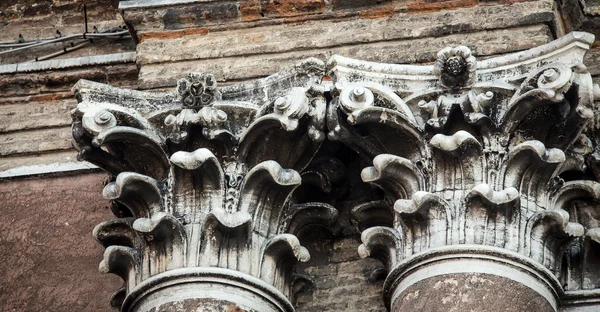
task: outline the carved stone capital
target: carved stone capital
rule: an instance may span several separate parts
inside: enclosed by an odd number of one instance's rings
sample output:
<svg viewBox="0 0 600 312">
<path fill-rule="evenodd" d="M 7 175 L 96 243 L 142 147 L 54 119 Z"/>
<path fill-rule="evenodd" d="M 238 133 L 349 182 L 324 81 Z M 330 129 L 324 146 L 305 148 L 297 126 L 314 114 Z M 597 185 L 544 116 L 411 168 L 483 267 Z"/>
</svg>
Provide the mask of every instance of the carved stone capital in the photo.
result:
<svg viewBox="0 0 600 312">
<path fill-rule="evenodd" d="M 385 289 L 388 307 L 393 311 L 413 311 L 416 306 L 406 305 L 410 291 L 418 291 L 417 283 L 445 274 L 455 276 L 476 272 L 510 280 L 530 289 L 549 311 L 556 311 L 562 299 L 569 295 L 560 282 L 568 278 L 563 261 L 566 249 L 588 233 L 592 238 L 597 218 L 589 215 L 582 218 L 570 214 L 577 211 L 570 206 L 597 199 L 592 181 L 564 181 L 561 175 L 568 171 L 590 151 L 579 146 L 593 125 L 594 88 L 590 75 L 582 64 L 584 52 L 593 41 L 593 36 L 583 33 L 573 33 L 563 38 L 532 50 L 477 62 L 467 47 L 447 48 L 441 51 L 434 66 L 393 65 L 364 62 L 336 56 L 329 63 L 328 71 L 333 78 L 336 92 L 328 116 L 329 127 L 336 125 L 329 138 L 343 142 L 374 163 L 362 171 L 362 180 L 384 190 L 384 203 L 369 209 L 376 218 L 365 216 L 365 203 L 356 208 L 357 219 L 368 224 L 362 234 L 361 256 L 375 256 L 388 266 L 389 273 Z M 370 91 L 363 102 L 351 102 L 354 90 Z M 520 267 L 527 267 L 529 276 L 520 276 Z M 464 265 L 474 261 L 471 267 Z"/>
<path fill-rule="evenodd" d="M 82 80 L 73 88 L 80 102 L 73 114 L 74 142 L 79 151 L 79 158 L 96 164 L 110 173 L 114 180 L 104 188 L 104 197 L 114 202 L 113 210 L 120 218 L 99 224 L 93 234 L 107 248 L 99 271 L 120 275 L 126 286 L 114 295 L 110 303 L 124 311 L 192 311 L 230 306 L 249 311 L 294 311 L 287 298 L 291 284 L 291 271 L 297 261 L 304 262 L 311 258 L 296 236 L 306 225 L 335 223 L 337 212 L 331 205 L 305 202 L 292 195 L 302 180 L 300 174 L 308 165 L 324 138 L 325 102 L 324 89 L 314 84 L 322 77 L 323 64 L 310 59 L 289 70 L 261 80 L 218 88 L 212 75 L 193 73 L 179 82 L 174 93 L 150 93 L 119 89 Z"/>
</svg>

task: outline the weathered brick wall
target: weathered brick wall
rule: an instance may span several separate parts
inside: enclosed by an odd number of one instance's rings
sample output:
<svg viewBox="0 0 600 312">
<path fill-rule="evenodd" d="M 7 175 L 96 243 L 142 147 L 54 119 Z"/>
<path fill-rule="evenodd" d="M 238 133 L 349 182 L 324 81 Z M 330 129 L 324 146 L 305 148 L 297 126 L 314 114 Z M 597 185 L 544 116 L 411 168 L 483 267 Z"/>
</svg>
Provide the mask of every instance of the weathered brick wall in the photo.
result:
<svg viewBox="0 0 600 312">
<path fill-rule="evenodd" d="M 128 24 L 136 41 L 106 42 L 59 57 L 60 59 L 135 51 L 135 61 L 77 66 L 51 65 L 27 72 L 0 72 L 0 173 L 18 167 L 74 161 L 75 153 L 70 147 L 70 111 L 76 103 L 69 90 L 76 81 L 82 78 L 135 89 L 167 89 L 175 86 L 175 81 L 189 71 L 213 72 L 222 84 L 262 77 L 290 66 L 307 57 L 325 59 L 334 54 L 381 62 L 400 63 L 428 63 L 433 61 L 437 52 L 445 46 L 462 44 L 469 45 L 479 59 L 528 49 L 550 41 L 572 30 L 598 31 L 593 1 L 565 0 L 456 0 L 442 1 L 420 0 L 289 0 L 201 1 L 187 6 L 124 8 L 121 17 L 117 0 L 87 1 L 89 26 L 104 29 Z M 103 174 L 93 174 L 58 178 L 44 177 L 34 180 L 17 179 L 0 181 L 0 258 L 0 274 L 4 279 L 0 284 L 0 311 L 107 311 L 109 294 L 120 285 L 116 277 L 99 275 L 96 269 L 103 252 L 90 236 L 91 229 L 110 215 L 101 196 Z M 385 311 L 381 297 L 382 280 L 377 278 L 379 262 L 368 259 L 358 259 L 359 235 L 348 228 L 340 238 L 323 237 L 310 247 L 312 260 L 298 268 L 298 273 L 313 281 L 300 285 L 295 300 L 298 311 Z M 82 0 L 33 1 L 5 0 L 0 3 L 0 42 L 13 42 L 21 33 L 27 41 L 53 37 L 57 28 L 65 35 L 83 32 Z M 34 50 L 31 54 L 0 55 L 0 66 L 32 59 L 32 55 L 43 55 L 64 47 L 60 44 Z M 595 44 L 586 62 L 596 81 L 600 81 L 600 46 Z M 342 216 L 343 222 L 349 224 L 348 217 Z"/>
<path fill-rule="evenodd" d="M 466 1 L 385 1 L 381 2 L 355 1 L 310 2 L 310 6 L 304 1 L 280 1 L 278 6 L 272 6 L 266 1 L 250 6 L 245 2 L 198 3 L 191 8 L 137 8 L 124 10 L 124 17 L 135 30 L 139 41 L 137 48 L 140 70 L 140 87 L 147 88 L 173 86 L 177 77 L 190 70 L 212 72 L 220 81 L 240 81 L 268 75 L 308 57 L 326 59 L 335 53 L 367 60 L 396 63 L 424 63 L 433 61 L 437 51 L 448 45 L 464 44 L 472 47 L 479 57 L 483 57 L 527 49 L 552 40 L 557 32 L 562 32 L 555 10 L 554 0 L 541 0 L 503 5 L 490 1 L 479 3 Z"/>
<path fill-rule="evenodd" d="M 377 312 L 386 312 L 382 296 L 383 276 L 377 274 L 383 267 L 379 260 L 369 259 L 362 259 L 358 257 L 357 249 L 360 244 L 360 238 L 358 234 L 331 239 L 323 238 L 316 240 L 313 246 L 309 246 L 311 254 L 311 262 L 301 265 L 297 268 L 298 274 L 305 275 L 310 280 L 310 284 L 298 287 L 294 303 L 298 312 L 344 311 Z"/>
<path fill-rule="evenodd" d="M 92 228 L 101 221 L 110 218 L 109 202 L 101 198 L 101 192 L 106 175 L 99 173 L 75 176 L 25 180 L 0 183 L 0 273 L 0 311 L 21 311 L 25 312 L 52 311 L 109 311 L 108 300 L 112 292 L 120 287 L 122 283 L 117 276 L 99 274 L 97 270 L 99 263 L 102 259 L 102 248 L 91 235 Z"/>
<path fill-rule="evenodd" d="M 32 40 L 46 38 L 53 38 L 57 29 L 64 34 L 84 33 L 84 21 L 83 8 L 86 3 L 90 32 L 94 25 L 101 29 L 123 25 L 117 9 L 119 0 L 100 0 L 94 1 L 72 0 L 49 0 L 45 1 L 29 0 L 3 0 L 0 4 L 0 42 L 6 42 L 15 41 L 20 33 L 27 40 Z"/>
<path fill-rule="evenodd" d="M 135 51 L 133 40 L 125 38 L 96 39 L 84 48 L 60 55 L 48 61 L 38 62 L 31 62 L 34 58 L 44 56 L 85 41 L 81 38 L 49 44 L 34 48 L 7 53 L 11 48 L 2 47 L 3 44 L 15 43 L 20 33 L 26 42 L 54 38 L 57 30 L 64 36 L 84 33 L 85 29 L 83 9 L 86 2 L 89 31 L 95 26 L 101 31 L 125 25 L 117 9 L 118 1 L 112 0 L 89 1 L 71 0 L 39 1 L 3 0 L 0 5 L 0 172 L 23 166 L 41 165 L 76 161 L 75 152 L 71 149 L 70 118 L 69 111 L 75 107 L 76 102 L 69 90 L 80 79 L 87 79 L 136 89 L 138 71 L 132 56 L 130 61 L 107 61 L 102 59 L 102 55 L 115 55 Z"/>
</svg>

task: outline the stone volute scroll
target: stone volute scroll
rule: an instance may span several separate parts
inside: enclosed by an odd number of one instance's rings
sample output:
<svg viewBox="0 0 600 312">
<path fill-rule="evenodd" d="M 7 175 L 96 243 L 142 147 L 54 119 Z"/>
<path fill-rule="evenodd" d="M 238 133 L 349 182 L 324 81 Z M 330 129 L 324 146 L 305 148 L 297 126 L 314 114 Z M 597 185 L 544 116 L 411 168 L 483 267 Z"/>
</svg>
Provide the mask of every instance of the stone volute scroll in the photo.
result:
<svg viewBox="0 0 600 312">
<path fill-rule="evenodd" d="M 156 93 L 127 90 L 82 80 L 73 88 L 79 103 L 73 114 L 73 138 L 79 157 L 104 169 L 113 178 L 102 191 L 117 218 L 99 224 L 92 233 L 106 249 L 99 271 L 120 275 L 125 285 L 112 296 L 110 304 L 124 312 L 151 311 L 226 311 L 230 308 L 260 312 L 294 312 L 290 297 L 294 264 L 311 259 L 301 240 L 310 225 L 339 230 L 337 198 L 362 192 L 334 192 L 334 184 L 354 177 L 366 191 L 356 207 L 343 212 L 352 217 L 361 233 L 360 256 L 381 259 L 387 271 L 382 298 L 390 311 L 437 311 L 428 304 L 444 301 L 441 312 L 454 309 L 483 311 L 479 299 L 487 295 L 485 311 L 558 311 L 563 304 L 600 295 L 600 209 L 600 133 L 596 113 L 600 92 L 582 60 L 594 39 L 589 33 L 575 32 L 538 48 L 480 61 L 467 46 L 443 48 L 432 65 L 397 65 L 362 61 L 334 55 L 326 63 L 311 58 L 292 68 L 262 79 L 221 87 L 210 73 L 192 73 L 180 79 L 171 92 Z"/>
</svg>

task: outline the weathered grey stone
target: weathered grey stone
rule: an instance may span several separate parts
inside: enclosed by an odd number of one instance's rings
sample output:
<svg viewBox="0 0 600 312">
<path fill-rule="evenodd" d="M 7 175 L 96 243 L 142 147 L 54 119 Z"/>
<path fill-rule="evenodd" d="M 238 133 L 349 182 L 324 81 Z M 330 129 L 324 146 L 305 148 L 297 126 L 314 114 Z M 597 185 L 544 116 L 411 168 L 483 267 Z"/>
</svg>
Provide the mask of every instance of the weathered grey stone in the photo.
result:
<svg viewBox="0 0 600 312">
<path fill-rule="evenodd" d="M 27 170 L 27 167 L 43 166 L 46 165 L 69 163 L 77 162 L 77 153 L 73 150 L 66 151 L 47 152 L 40 154 L 24 155 L 20 154 L 5 156 L 0 164 L 0 171 L 4 177 L 9 178 L 11 177 L 9 170 L 14 169 L 19 170 L 16 168 L 22 167 L 23 170 Z"/>
<path fill-rule="evenodd" d="M 596 76 L 600 75 L 600 47 L 596 46 L 591 48 L 589 52 L 586 55 L 584 62 L 588 68 L 589 72 L 594 76 Z"/>
<path fill-rule="evenodd" d="M 472 47 L 478 56 L 490 56 L 532 48 L 551 41 L 550 29 L 545 25 L 532 25 L 532 26 L 472 33 L 473 34 L 450 35 L 439 38 L 427 38 L 395 41 L 391 41 L 307 50 L 264 55 L 256 54 L 246 56 L 209 59 L 202 61 L 186 61 L 169 63 L 167 67 L 164 63 L 143 65 L 140 70 L 140 83 L 142 88 L 155 88 L 175 85 L 176 77 L 180 77 L 189 71 L 210 72 L 220 81 L 230 81 L 245 80 L 263 76 L 279 71 L 296 63 L 300 60 L 310 57 L 316 57 L 324 60 L 335 54 L 354 57 L 369 61 L 374 61 L 394 63 L 425 63 L 434 61 L 437 52 L 446 46 L 462 44 Z M 181 52 L 170 51 L 176 54 Z M 143 54 L 139 57 L 144 58 Z"/>
<path fill-rule="evenodd" d="M 138 61 L 143 64 L 219 58 L 237 56 L 247 56 L 268 53 L 278 53 L 301 50 L 331 48 L 347 45 L 353 45 L 386 41 L 447 36 L 458 32 L 462 33 L 501 29 L 554 22 L 553 1 L 543 0 L 534 2 L 516 3 L 510 6 L 488 6 L 427 14 L 399 14 L 389 19 L 361 19 L 335 22 L 327 21 L 316 21 L 310 24 L 269 26 L 268 31 L 262 28 L 247 28 L 235 30 L 218 31 L 186 36 L 166 41 L 152 38 L 144 39 L 138 46 Z M 420 49 L 427 45 L 419 45 Z"/>
<path fill-rule="evenodd" d="M 69 126 L 71 122 L 71 118 L 69 117 L 69 113 L 76 105 L 76 101 L 71 99 L 67 100 L 63 100 L 44 102 L 18 102 L 18 100 L 13 104 L 6 104 L 0 105 L 0 119 L 4 121 L 0 126 L 0 133 L 13 131 L 35 129 L 48 127 Z M 18 136 L 20 134 L 16 133 L 14 135 Z"/>
<path fill-rule="evenodd" d="M 570 213 L 580 214 L 570 209 L 573 200 L 596 201 L 597 182 L 582 181 L 556 182 L 556 177 L 567 168 L 565 150 L 568 154 L 585 127 L 542 127 L 545 113 L 532 113 L 535 106 L 532 96 L 567 105 L 561 124 L 592 123 L 594 102 L 599 97 L 588 70 L 581 64 L 584 53 L 593 41 L 593 35 L 574 32 L 567 37 L 525 52 L 477 62 L 466 47 L 441 50 L 434 66 L 383 65 L 335 57 L 329 63 L 329 74 L 334 80 L 334 93 L 338 99 L 328 118 L 329 138 L 349 145 L 357 152 L 373 158 L 373 167 L 364 168 L 361 175 L 363 181 L 374 184 L 383 190 L 388 201 L 393 202 L 394 224 L 369 228 L 362 232 L 363 245 L 358 249 L 361 256 L 378 255 L 390 272 L 384 287 L 384 298 L 393 311 L 415 310 L 419 303 L 407 303 L 405 291 L 417 282 L 445 272 L 450 274 L 472 272 L 489 273 L 516 281 L 536 291 L 533 297 L 524 298 L 523 302 L 542 300 L 546 306 L 539 311 L 557 311 L 561 298 L 568 297 L 559 280 L 565 273 L 561 263 L 565 249 L 574 238 L 595 233 L 596 222 L 585 225 L 571 221 L 589 218 L 568 217 Z M 494 272 L 492 265 L 472 264 L 460 271 L 461 265 L 479 257 L 510 258 L 529 267 L 529 276 L 519 276 L 520 269 L 499 268 Z M 428 257 L 447 258 L 457 257 L 459 262 L 429 269 L 436 262 Z M 372 123 L 389 127 L 388 132 L 367 128 Z M 570 98 L 566 93 L 576 87 L 580 96 Z M 457 127 L 456 118 L 460 118 L 465 125 Z M 399 136 L 403 145 L 394 148 Z M 357 126 L 363 127 L 359 136 L 355 131 Z M 382 225 L 390 221 L 379 219 Z M 514 311 L 526 309 L 521 305 Z"/>
<path fill-rule="evenodd" d="M 67 150 L 71 148 L 72 135 L 69 127 L 60 127 L 58 128 L 53 128 L 40 130 L 22 131 L 18 133 L 13 132 L 9 133 L 0 134 L 0 155 L 5 156 L 15 154 L 48 152 L 49 151 Z"/>
<path fill-rule="evenodd" d="M 73 68 L 87 66 L 115 64 L 132 63 L 136 61 L 136 52 L 127 52 L 125 53 L 119 53 L 99 55 L 81 57 L 77 57 L 66 59 L 47 60 L 45 61 L 11 64 L 2 65 L 0 68 L 0 74 L 9 74 L 23 72 L 45 71 L 49 70 Z"/>
</svg>

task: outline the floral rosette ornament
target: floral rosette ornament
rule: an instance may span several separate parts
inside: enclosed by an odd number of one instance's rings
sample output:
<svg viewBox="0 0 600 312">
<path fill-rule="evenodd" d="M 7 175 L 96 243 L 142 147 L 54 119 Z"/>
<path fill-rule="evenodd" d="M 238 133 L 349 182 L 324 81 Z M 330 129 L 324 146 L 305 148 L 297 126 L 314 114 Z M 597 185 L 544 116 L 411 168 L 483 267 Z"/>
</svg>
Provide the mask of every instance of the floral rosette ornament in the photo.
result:
<svg viewBox="0 0 600 312">
<path fill-rule="evenodd" d="M 446 88 L 459 88 L 471 86 L 475 82 L 476 59 L 472 54 L 470 49 L 465 46 L 452 47 L 447 47 L 441 50 L 437 55 L 437 59 L 434 65 L 434 73 L 439 79 L 441 85 Z"/>
<path fill-rule="evenodd" d="M 212 74 L 194 73 L 190 73 L 187 78 L 180 79 L 177 83 L 177 89 L 181 102 L 187 107 L 205 106 L 211 103 L 216 99 L 217 87 L 216 79 Z"/>
</svg>

